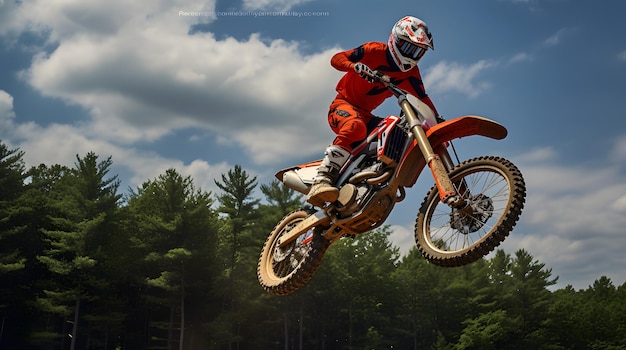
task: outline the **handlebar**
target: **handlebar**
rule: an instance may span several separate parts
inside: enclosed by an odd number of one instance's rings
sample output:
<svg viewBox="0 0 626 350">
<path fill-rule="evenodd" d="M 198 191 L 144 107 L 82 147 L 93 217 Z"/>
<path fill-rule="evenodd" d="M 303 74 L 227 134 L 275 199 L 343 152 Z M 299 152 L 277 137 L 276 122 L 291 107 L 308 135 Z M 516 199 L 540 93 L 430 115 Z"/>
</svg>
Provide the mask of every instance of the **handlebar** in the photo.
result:
<svg viewBox="0 0 626 350">
<path fill-rule="evenodd" d="M 367 65 L 359 64 L 362 65 L 360 66 L 366 68 L 362 70 L 355 66 L 355 69 L 359 74 L 368 76 L 368 77 L 372 78 L 372 80 L 383 83 L 384 84 L 392 84 L 391 82 L 391 78 L 388 76 L 382 73 L 375 70 L 373 70 L 366 66 Z"/>
<path fill-rule="evenodd" d="M 363 74 L 371 78 L 375 81 L 381 83 L 387 88 L 397 97 L 406 96 L 407 92 L 400 88 L 394 84 L 389 76 L 376 70 L 370 70 L 363 70 L 361 74 Z"/>
<path fill-rule="evenodd" d="M 427 121 L 428 125 L 432 126 L 445 120 L 439 116 L 435 115 L 431 108 L 414 96 L 410 94 L 393 83 L 391 77 L 383 73 L 373 70 L 366 66 L 364 67 L 368 69 L 359 70 L 358 72 L 364 79 L 381 83 L 395 95 L 402 110 L 406 114 L 412 114 L 417 118 L 411 118 L 414 120 L 418 119 L 423 121 Z M 418 113 L 421 117 L 417 117 Z"/>
</svg>

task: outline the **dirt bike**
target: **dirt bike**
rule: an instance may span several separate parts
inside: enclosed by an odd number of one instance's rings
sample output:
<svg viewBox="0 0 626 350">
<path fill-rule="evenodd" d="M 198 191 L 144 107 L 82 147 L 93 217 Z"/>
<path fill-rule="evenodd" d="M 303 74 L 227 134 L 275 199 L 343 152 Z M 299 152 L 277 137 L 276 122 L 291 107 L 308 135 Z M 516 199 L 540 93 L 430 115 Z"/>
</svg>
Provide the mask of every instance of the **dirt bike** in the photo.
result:
<svg viewBox="0 0 626 350">
<path fill-rule="evenodd" d="M 332 244 L 345 236 L 354 237 L 368 232 L 382 225 L 396 204 L 406 198 L 406 188 L 411 188 L 424 168 L 430 168 L 435 184 L 426 195 L 417 215 L 415 227 L 415 241 L 420 252 L 430 262 L 441 267 L 453 267 L 465 265 L 480 259 L 500 244 L 510 233 L 520 217 L 525 201 L 526 189 L 522 174 L 512 162 L 497 156 L 483 156 L 461 162 L 449 154 L 448 149 L 454 150 L 451 140 L 472 135 L 478 135 L 500 140 L 507 136 L 507 128 L 484 117 L 469 115 L 445 121 L 434 113 L 425 103 L 395 85 L 389 77 L 376 71 L 370 71 L 369 78 L 384 85 L 397 98 L 401 111 L 400 116 L 389 116 L 383 119 L 351 153 L 351 157 L 341 170 L 336 185 L 339 189 L 339 199 L 333 203 L 327 203 L 321 208 L 305 207 L 287 214 L 275 227 L 266 239 L 259 258 L 257 273 L 260 284 L 269 294 L 286 295 L 297 291 L 309 281 L 321 264 L 323 255 Z M 281 170 L 275 175 L 287 187 L 306 195 L 314 181 L 321 159 Z"/>
</svg>

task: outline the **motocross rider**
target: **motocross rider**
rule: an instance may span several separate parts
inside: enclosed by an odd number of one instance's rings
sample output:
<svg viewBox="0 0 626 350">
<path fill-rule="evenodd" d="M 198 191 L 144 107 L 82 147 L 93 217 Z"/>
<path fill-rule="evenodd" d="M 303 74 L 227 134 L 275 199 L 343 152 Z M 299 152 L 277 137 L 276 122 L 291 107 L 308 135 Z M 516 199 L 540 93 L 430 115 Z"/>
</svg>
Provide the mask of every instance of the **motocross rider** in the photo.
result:
<svg viewBox="0 0 626 350">
<path fill-rule="evenodd" d="M 435 107 L 425 91 L 417 63 L 428 49 L 434 49 L 432 36 L 426 24 L 420 19 L 410 16 L 406 16 L 398 21 L 393 27 L 387 44 L 380 42 L 367 42 L 357 48 L 337 53 L 331 58 L 331 65 L 336 69 L 345 73 L 336 86 L 337 94 L 329 109 L 328 122 L 333 132 L 337 134 L 332 144 L 326 150 L 313 185 L 308 193 L 307 201 L 313 205 L 320 207 L 326 202 L 333 202 L 337 200 L 340 191 L 334 186 L 340 170 L 351 155 L 352 145 L 365 139 L 368 132 L 368 126 L 375 126 L 379 120 L 371 112 L 393 94 L 380 83 L 376 82 L 366 74 L 374 70 L 388 75 L 394 84 L 416 96 L 429 106 L 438 115 Z"/>
</svg>

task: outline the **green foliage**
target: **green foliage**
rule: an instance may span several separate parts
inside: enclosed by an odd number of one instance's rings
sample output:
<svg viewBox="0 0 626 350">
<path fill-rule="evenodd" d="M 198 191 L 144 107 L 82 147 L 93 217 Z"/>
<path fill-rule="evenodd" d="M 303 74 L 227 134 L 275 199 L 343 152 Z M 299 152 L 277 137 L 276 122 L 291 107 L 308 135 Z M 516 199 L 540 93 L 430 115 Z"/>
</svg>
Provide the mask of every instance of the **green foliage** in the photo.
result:
<svg viewBox="0 0 626 350">
<path fill-rule="evenodd" d="M 195 306 L 197 310 L 186 311 L 190 302 L 195 305 L 196 292 L 209 290 L 216 273 L 215 262 L 217 227 L 217 216 L 211 208 L 213 204 L 210 194 L 195 188 L 192 178 L 183 176 L 173 169 L 169 169 L 154 180 L 146 182 L 129 196 L 127 208 L 127 228 L 133 231 L 129 238 L 135 260 L 135 276 L 144 276 L 143 280 L 138 278 L 133 281 L 146 291 L 139 295 L 145 303 L 141 312 L 147 313 L 151 316 L 146 322 L 151 336 L 147 342 L 152 346 L 161 346 L 165 344 L 170 348 L 176 342 L 184 342 L 184 330 L 186 322 L 202 323 L 201 314 L 214 302 L 208 299 L 206 306 Z"/>
<path fill-rule="evenodd" d="M 220 203 L 219 211 L 228 215 L 231 219 L 235 219 L 245 221 L 254 218 L 255 214 L 254 210 L 260 201 L 252 198 L 252 194 L 257 185 L 255 177 L 250 178 L 250 175 L 237 164 L 233 169 L 229 170 L 227 174 L 221 174 L 221 182 L 214 180 L 215 184 L 225 193 L 217 196 Z M 240 228 L 238 224 L 236 227 Z"/>
<path fill-rule="evenodd" d="M 23 159 L 24 154 L 25 153 L 17 149 L 9 149 L 0 139 L 0 201 L 5 201 L 14 199 L 20 192 L 23 188 L 26 175 L 25 167 Z"/>
<path fill-rule="evenodd" d="M 389 240 L 392 230 L 388 225 L 356 238 L 342 238 L 329 249 L 318 272 L 306 287 L 287 297 L 274 297 L 263 292 L 256 279 L 256 265 L 264 240 L 283 215 L 303 205 L 303 197 L 275 181 L 257 186 L 257 180 L 238 165 L 215 181 L 221 192 L 215 195 L 196 189 L 192 179 L 170 169 L 128 193 L 122 203 L 117 177 L 108 175 L 113 161 L 91 153 L 77 158 L 73 168 L 43 164 L 25 171 L 21 152 L 0 144 L 0 320 L 4 326 L 0 336 L 0 347 L 11 349 L 66 349 L 71 346 L 82 349 L 340 349 L 626 349 L 626 283 L 617 287 L 604 275 L 586 289 L 576 290 L 570 286 L 552 291 L 557 280 L 550 269 L 522 249 L 510 254 L 498 249 L 491 257 L 460 268 L 441 268 L 428 263 L 415 248 L 402 256 Z M 254 197 L 258 186 L 263 198 Z"/>
<path fill-rule="evenodd" d="M 16 149 L 9 149 L 5 144 L 0 141 L 0 277 L 6 273 L 20 270 L 24 268 L 26 260 L 23 256 L 20 248 L 15 244 L 16 240 L 15 236 L 21 228 L 22 223 L 19 219 L 19 212 L 23 209 L 17 199 L 25 189 L 24 181 L 27 176 L 23 159 L 24 153 Z"/>
</svg>

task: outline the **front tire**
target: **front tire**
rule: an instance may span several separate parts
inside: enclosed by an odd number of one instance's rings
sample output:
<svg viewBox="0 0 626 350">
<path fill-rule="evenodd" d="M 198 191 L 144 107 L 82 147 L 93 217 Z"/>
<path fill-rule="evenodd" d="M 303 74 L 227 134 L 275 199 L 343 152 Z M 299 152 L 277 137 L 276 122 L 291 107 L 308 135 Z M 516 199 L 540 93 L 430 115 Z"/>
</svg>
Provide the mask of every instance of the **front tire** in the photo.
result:
<svg viewBox="0 0 626 350">
<path fill-rule="evenodd" d="M 262 249 L 257 268 L 257 276 L 262 287 L 269 293 L 275 295 L 288 295 L 298 290 L 307 283 L 316 271 L 321 263 L 323 256 L 330 245 L 329 241 L 322 236 L 323 229 L 315 227 L 300 236 L 283 248 L 278 247 L 278 239 L 311 214 L 301 208 L 286 215 L 275 227 L 269 235 Z"/>
<path fill-rule="evenodd" d="M 481 157 L 466 161 L 454 168 L 449 175 L 458 192 L 462 195 L 468 206 L 461 209 L 453 209 L 440 201 L 437 186 L 433 187 L 426 196 L 420 208 L 415 225 L 415 238 L 418 249 L 427 260 L 438 266 L 451 267 L 466 265 L 481 258 L 493 250 L 508 236 L 520 217 L 524 204 L 526 192 L 524 180 L 518 168 L 508 160 L 497 157 Z"/>
</svg>

